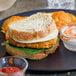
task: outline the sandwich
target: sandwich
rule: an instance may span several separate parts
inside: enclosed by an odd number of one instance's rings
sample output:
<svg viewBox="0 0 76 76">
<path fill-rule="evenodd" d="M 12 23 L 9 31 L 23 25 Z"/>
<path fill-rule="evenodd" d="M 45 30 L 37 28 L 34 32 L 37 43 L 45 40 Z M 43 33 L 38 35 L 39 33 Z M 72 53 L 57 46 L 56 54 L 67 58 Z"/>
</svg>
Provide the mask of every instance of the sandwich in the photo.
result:
<svg viewBox="0 0 76 76">
<path fill-rule="evenodd" d="M 9 36 L 8 41 L 6 47 L 7 52 L 12 55 L 14 56 L 18 56 L 26 58 L 31 59 L 37 60 L 42 59 L 49 55 L 50 54 L 54 53 L 59 45 L 58 38 L 58 30 L 54 21 L 51 16 L 48 15 L 43 13 L 37 13 L 35 14 L 34 14 L 26 18 L 24 18 L 20 20 L 10 23 L 8 27 L 8 34 Z"/>
</svg>

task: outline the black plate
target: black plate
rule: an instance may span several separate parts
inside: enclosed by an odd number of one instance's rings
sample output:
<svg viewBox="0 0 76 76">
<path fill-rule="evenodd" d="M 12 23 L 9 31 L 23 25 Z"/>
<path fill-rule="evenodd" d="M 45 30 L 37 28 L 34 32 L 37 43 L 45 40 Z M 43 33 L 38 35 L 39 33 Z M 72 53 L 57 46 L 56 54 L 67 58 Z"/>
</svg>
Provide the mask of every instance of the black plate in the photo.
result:
<svg viewBox="0 0 76 76">
<path fill-rule="evenodd" d="M 60 45 L 56 52 L 56 53 L 53 54 L 48 56 L 48 57 L 45 58 L 41 60 L 28 60 L 29 64 L 28 71 L 46 71 L 44 72 L 50 71 L 48 72 L 53 71 L 51 72 L 56 71 L 65 71 L 72 70 L 76 70 L 76 52 L 72 52 L 67 50 L 68 49 L 65 49 L 61 41 L 60 44 Z M 69 10 L 55 9 L 44 9 L 42 10 L 38 10 L 27 12 L 16 14 L 16 16 L 28 16 L 33 14 L 37 12 L 50 12 L 59 11 L 63 11 L 71 13 L 75 15 L 76 15 L 76 11 L 74 10 Z M 0 57 L 4 56 L 6 51 L 5 49 L 6 48 L 0 45 Z M 2 33 L 0 31 L 0 43 L 4 41 L 4 37 Z M 0 21 L 0 28 L 2 24 L 5 19 L 4 19 Z"/>
</svg>

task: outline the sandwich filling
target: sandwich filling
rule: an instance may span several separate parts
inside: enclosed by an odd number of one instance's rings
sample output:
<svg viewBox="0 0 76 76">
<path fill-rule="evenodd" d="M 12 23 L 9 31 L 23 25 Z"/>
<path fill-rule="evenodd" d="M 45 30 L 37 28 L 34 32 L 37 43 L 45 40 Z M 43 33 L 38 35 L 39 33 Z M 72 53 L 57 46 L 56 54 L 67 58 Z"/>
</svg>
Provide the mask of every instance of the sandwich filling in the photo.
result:
<svg viewBox="0 0 76 76">
<path fill-rule="evenodd" d="M 18 50 L 23 51 L 27 54 L 29 55 L 38 53 L 44 51 L 50 50 L 54 48 L 53 47 L 55 45 L 50 46 L 52 47 L 46 48 L 41 49 L 35 48 L 29 48 L 23 47 L 25 48 L 15 46 L 9 43 L 10 42 L 4 42 L 6 43 L 2 43 L 2 45 L 9 45 L 9 46 Z M 60 37 L 58 37 L 56 41 L 56 43 L 58 43 L 60 39 Z"/>
</svg>

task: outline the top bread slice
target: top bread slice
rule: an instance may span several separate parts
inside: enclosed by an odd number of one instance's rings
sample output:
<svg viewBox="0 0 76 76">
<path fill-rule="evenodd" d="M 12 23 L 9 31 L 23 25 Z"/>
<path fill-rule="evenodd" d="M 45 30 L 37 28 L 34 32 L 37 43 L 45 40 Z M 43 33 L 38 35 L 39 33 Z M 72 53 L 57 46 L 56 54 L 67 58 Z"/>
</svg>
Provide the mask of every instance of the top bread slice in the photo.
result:
<svg viewBox="0 0 76 76">
<path fill-rule="evenodd" d="M 54 21 L 51 16 L 47 15 L 43 13 L 36 13 L 38 14 L 34 14 L 30 16 L 27 18 L 14 22 L 9 25 L 8 28 L 9 37 L 15 40 L 15 39 L 21 41 L 26 41 L 30 40 L 43 38 L 50 34 L 50 33 L 54 32 L 55 29 L 57 29 Z"/>
</svg>

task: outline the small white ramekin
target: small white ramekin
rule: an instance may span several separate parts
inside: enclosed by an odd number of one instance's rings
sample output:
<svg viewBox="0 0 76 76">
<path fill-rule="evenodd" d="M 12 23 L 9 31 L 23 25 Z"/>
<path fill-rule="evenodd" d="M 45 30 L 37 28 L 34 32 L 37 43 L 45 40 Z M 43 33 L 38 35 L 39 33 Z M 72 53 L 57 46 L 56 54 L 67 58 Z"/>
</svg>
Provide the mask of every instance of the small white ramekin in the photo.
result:
<svg viewBox="0 0 76 76">
<path fill-rule="evenodd" d="M 63 43 L 65 47 L 66 48 L 71 51 L 76 51 L 76 38 L 72 38 L 67 36 L 63 33 L 68 25 L 65 25 L 61 27 L 60 32 L 60 37 L 63 42 Z M 74 25 L 75 27 L 76 23 L 71 23 L 70 26 L 73 26 Z"/>
</svg>

